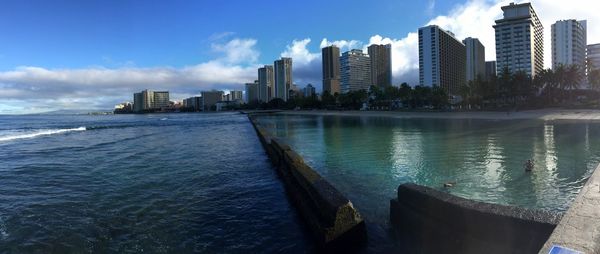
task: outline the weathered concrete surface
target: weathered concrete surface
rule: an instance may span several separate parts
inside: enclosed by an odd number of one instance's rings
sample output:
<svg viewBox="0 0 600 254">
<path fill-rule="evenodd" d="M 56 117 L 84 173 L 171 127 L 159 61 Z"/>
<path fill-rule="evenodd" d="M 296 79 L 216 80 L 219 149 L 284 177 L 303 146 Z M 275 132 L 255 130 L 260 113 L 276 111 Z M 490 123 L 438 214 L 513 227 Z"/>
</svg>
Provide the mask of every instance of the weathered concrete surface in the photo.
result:
<svg viewBox="0 0 600 254">
<path fill-rule="evenodd" d="M 267 131 L 255 122 L 254 115 L 248 116 L 256 130 L 262 144 L 282 179 L 288 194 L 314 235 L 319 245 L 326 251 L 339 251 L 350 250 L 366 241 L 366 230 L 364 221 L 351 202 L 329 183 L 304 162 L 303 158 L 295 152 L 286 144 L 280 140 L 271 136 Z"/>
<path fill-rule="evenodd" d="M 578 195 L 571 205 L 569 209 L 539 253 L 547 254 L 553 245 L 558 245 L 588 254 L 595 253 L 600 253 L 600 164 L 583 187 Z"/>
<path fill-rule="evenodd" d="M 406 247 L 410 253 L 537 253 L 558 223 L 560 219 L 560 214 L 486 203 L 469 200 L 455 196 L 426 187 L 413 184 L 404 184 L 399 186 L 397 199 L 390 200 L 390 221 L 400 240 L 400 244 Z"/>
</svg>

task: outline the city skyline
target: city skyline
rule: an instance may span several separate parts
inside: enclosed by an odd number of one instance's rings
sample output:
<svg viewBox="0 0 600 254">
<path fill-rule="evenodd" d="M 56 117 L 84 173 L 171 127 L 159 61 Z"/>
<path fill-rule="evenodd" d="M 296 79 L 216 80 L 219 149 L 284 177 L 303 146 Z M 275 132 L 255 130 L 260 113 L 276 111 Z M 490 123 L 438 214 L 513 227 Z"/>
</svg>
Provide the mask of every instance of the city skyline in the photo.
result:
<svg viewBox="0 0 600 254">
<path fill-rule="evenodd" d="M 61 34 L 81 46 L 69 50 L 63 45 L 56 50 L 32 56 L 47 48 L 28 40 L 27 34 L 41 31 L 32 24 L 19 24 L 11 29 L 8 20 L 0 29 L 6 34 L 14 35 L 0 43 L 0 114 L 13 113 L 32 113 L 50 109 L 80 108 L 81 103 L 96 96 L 98 90 L 101 96 L 88 105 L 92 108 L 107 109 L 118 103 L 128 99 L 125 95 L 137 90 L 148 89 L 172 91 L 172 97 L 178 100 L 196 95 L 203 90 L 217 89 L 226 90 L 244 90 L 244 84 L 255 80 L 257 68 L 283 56 L 292 57 L 294 62 L 293 82 L 301 88 L 311 82 L 320 93 L 322 85 L 320 47 L 334 44 L 339 45 L 341 53 L 356 47 L 366 52 L 366 47 L 371 44 L 392 44 L 392 84 L 407 82 L 415 86 L 418 82 L 418 41 L 416 36 L 418 28 L 428 24 L 436 24 L 455 33 L 460 40 L 469 37 L 480 38 L 486 49 L 486 61 L 495 59 L 492 24 L 503 14 L 500 7 L 512 1 L 463 1 L 447 2 L 431 1 L 408 6 L 388 3 L 385 8 L 409 16 L 409 9 L 414 10 L 415 19 L 398 18 L 393 15 L 379 15 L 362 25 L 358 20 L 350 22 L 356 29 L 309 26 L 310 29 L 293 27 L 292 31 L 267 33 L 258 37 L 258 29 L 239 28 L 204 31 L 197 35 L 168 26 L 169 22 L 149 25 L 179 33 L 174 42 L 184 42 L 180 48 L 163 48 L 152 54 L 142 54 L 130 44 L 137 41 L 147 51 L 152 51 L 157 43 L 170 44 L 164 41 L 146 44 L 133 36 L 146 31 L 125 16 L 130 12 L 151 13 L 152 6 L 143 8 L 129 3 L 119 11 L 102 9 L 90 14 L 94 17 L 80 25 L 93 22 L 95 30 L 87 31 L 78 25 L 75 33 L 69 33 L 59 27 Z M 106 35 L 106 27 L 98 24 L 99 16 L 119 12 L 116 19 L 129 27 L 120 32 L 135 32 L 125 39 L 120 51 L 133 51 L 131 59 L 118 54 L 100 55 L 85 61 L 64 52 L 98 53 L 94 50 L 86 51 L 84 33 L 91 36 Z M 544 26 L 544 68 L 550 68 L 550 25 L 557 21 L 567 19 L 588 20 L 588 44 L 599 43 L 599 21 L 588 8 L 557 9 L 552 1 L 531 1 Z M 24 19 L 26 7 L 46 4 L 32 3 L 28 6 L 7 2 L 10 12 L 2 16 L 7 19 Z M 69 22 L 82 13 L 49 20 L 51 24 L 59 23 L 73 26 Z M 56 32 L 55 28 L 40 34 L 49 38 L 48 43 L 53 46 L 62 41 L 47 33 Z M 588 6 L 598 5 L 592 1 L 574 1 L 574 7 L 586 2 Z M 164 55 L 186 55 L 177 60 L 167 59 Z M 315 17 L 305 20 L 312 23 L 326 22 Z M 54 62 L 62 52 L 65 63 Z M 188 43 L 201 41 L 188 52 Z M 344 10 L 355 11 L 360 8 L 343 6 Z M 28 54 L 21 52 L 31 48 L 39 49 Z M 92 2 L 76 8 L 91 8 Z M 183 12 L 183 21 L 187 20 L 189 12 Z M 229 27 L 234 27 L 239 22 L 231 21 Z M 16 32 L 17 27 L 30 31 Z M 51 13 L 41 17 L 53 17 Z M 530 1 L 514 1 L 520 3 Z"/>
</svg>

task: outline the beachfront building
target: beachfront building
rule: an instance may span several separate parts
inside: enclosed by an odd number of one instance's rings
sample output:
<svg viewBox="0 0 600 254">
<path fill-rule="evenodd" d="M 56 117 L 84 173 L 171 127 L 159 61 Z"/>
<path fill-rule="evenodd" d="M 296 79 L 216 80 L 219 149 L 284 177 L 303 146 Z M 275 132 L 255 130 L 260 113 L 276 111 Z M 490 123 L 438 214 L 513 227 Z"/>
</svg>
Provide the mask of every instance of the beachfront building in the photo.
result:
<svg viewBox="0 0 600 254">
<path fill-rule="evenodd" d="M 274 62 L 274 67 L 275 93 L 274 98 L 279 98 L 285 101 L 287 101 L 289 97 L 289 92 L 292 86 L 293 81 L 292 76 L 292 58 L 282 57 L 281 59 Z"/>
<path fill-rule="evenodd" d="M 183 107 L 195 111 L 200 111 L 201 109 L 202 101 L 202 97 L 198 96 L 192 96 L 194 97 L 190 97 L 183 100 Z"/>
<path fill-rule="evenodd" d="M 260 101 L 259 98 L 259 82 L 260 81 L 256 80 L 252 83 L 246 83 L 245 86 L 245 102 L 247 103 L 251 103 Z"/>
<path fill-rule="evenodd" d="M 242 101 L 243 99 L 243 92 L 238 90 L 231 90 L 229 94 L 229 101 Z"/>
<path fill-rule="evenodd" d="M 371 84 L 381 87 L 392 86 L 391 51 L 391 44 L 381 45 L 373 44 L 368 47 L 368 54 L 370 58 L 371 72 Z"/>
<path fill-rule="evenodd" d="M 460 40 L 456 39 L 453 33 L 442 29 L 436 25 L 430 25 L 419 29 L 419 84 L 422 86 L 440 86 L 450 95 L 458 95 L 460 86 L 464 85 L 466 81 L 466 50 L 465 46 Z"/>
<path fill-rule="evenodd" d="M 272 65 L 266 65 L 258 69 L 258 100 L 262 102 L 266 102 L 270 101 L 275 94 L 275 89 L 274 70 Z"/>
<path fill-rule="evenodd" d="M 587 52 L 588 64 L 588 68 L 596 69 L 600 69 L 600 43 L 598 44 L 592 44 L 587 46 Z"/>
<path fill-rule="evenodd" d="M 154 110 L 162 109 L 166 108 L 170 106 L 169 93 L 168 91 L 158 91 L 144 90 L 138 93 L 134 93 L 134 99 L 133 112 L 140 112 Z"/>
<path fill-rule="evenodd" d="M 154 102 L 153 107 L 155 109 L 164 109 L 170 106 L 170 102 L 169 93 L 168 91 L 154 91 L 153 94 L 154 99 L 153 102 Z"/>
<path fill-rule="evenodd" d="M 215 107 L 216 103 L 223 100 L 223 91 L 218 91 L 212 90 L 214 91 L 205 91 L 201 92 L 202 101 L 201 102 L 201 107 L 200 107 L 202 111 L 206 111 L 215 110 L 214 106 Z"/>
<path fill-rule="evenodd" d="M 322 48 L 322 64 L 323 86 L 323 92 L 327 91 L 331 94 L 340 93 L 340 51 L 338 47 L 333 45 L 326 47 Z"/>
<path fill-rule="evenodd" d="M 513 73 L 519 71 L 523 71 L 533 78 L 544 69 L 544 61 L 543 56 L 544 52 L 543 43 L 543 26 L 530 3 L 516 4 L 512 3 L 502 7 L 503 13 L 503 18 L 495 21 L 494 27 L 495 31 L 496 56 L 498 72 L 502 72 L 503 68 L 508 68 L 509 72 Z"/>
<path fill-rule="evenodd" d="M 583 68 L 586 66 L 587 29 L 587 23 L 585 20 L 579 21 L 572 19 L 570 20 L 564 20 L 558 21 L 551 26 L 552 58 L 552 68 L 555 69 L 562 65 L 577 65 Z"/>
<path fill-rule="evenodd" d="M 316 95 L 316 90 L 314 86 L 312 84 L 308 84 L 303 90 L 304 97 L 311 97 Z"/>
<path fill-rule="evenodd" d="M 485 64 L 485 79 L 488 81 L 490 81 L 493 77 L 497 75 L 496 61 L 486 61 Z"/>
<path fill-rule="evenodd" d="M 364 90 L 368 91 L 371 85 L 371 64 L 369 56 L 361 50 L 353 49 L 350 51 L 343 53 L 340 58 L 341 72 L 340 70 L 341 82 L 341 93 L 346 93 L 352 91 Z"/>
<path fill-rule="evenodd" d="M 473 81 L 477 78 L 484 79 L 486 74 L 485 52 L 485 48 L 481 42 L 476 38 L 472 38 L 470 37 L 463 40 L 466 50 L 466 81 Z"/>
</svg>

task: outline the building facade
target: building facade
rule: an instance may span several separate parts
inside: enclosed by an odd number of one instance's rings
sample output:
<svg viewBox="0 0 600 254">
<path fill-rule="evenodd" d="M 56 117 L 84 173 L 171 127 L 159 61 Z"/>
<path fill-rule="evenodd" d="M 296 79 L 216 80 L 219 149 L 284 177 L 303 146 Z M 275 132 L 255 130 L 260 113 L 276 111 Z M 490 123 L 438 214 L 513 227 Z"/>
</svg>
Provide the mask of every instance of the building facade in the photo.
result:
<svg viewBox="0 0 600 254">
<path fill-rule="evenodd" d="M 153 94 L 154 99 L 153 100 L 153 109 L 162 109 L 166 108 L 170 106 L 170 102 L 169 93 L 168 91 L 154 91 Z"/>
<path fill-rule="evenodd" d="M 251 103 L 258 102 L 260 101 L 259 96 L 259 82 L 260 81 L 256 80 L 252 83 L 246 83 L 245 86 L 245 93 L 246 103 Z"/>
<path fill-rule="evenodd" d="M 496 61 L 488 61 L 486 62 L 485 63 L 485 77 L 487 81 L 493 80 L 491 79 L 497 75 Z"/>
<path fill-rule="evenodd" d="M 202 102 L 202 97 L 198 96 L 193 96 L 195 97 L 190 97 L 186 99 L 183 100 L 183 107 L 186 108 L 190 109 L 194 111 L 199 111 L 201 110 Z"/>
<path fill-rule="evenodd" d="M 206 111 L 215 110 L 214 107 L 216 103 L 223 100 L 223 91 L 205 91 L 201 92 L 201 94 L 202 99 L 201 108 L 202 111 Z"/>
<path fill-rule="evenodd" d="M 233 90 L 229 92 L 230 97 L 230 101 L 242 101 L 243 99 L 243 91 L 235 90 Z"/>
<path fill-rule="evenodd" d="M 486 75 L 485 48 L 481 42 L 477 38 L 473 38 L 469 37 L 462 41 L 466 48 L 466 81 L 473 81 L 477 78 L 481 79 L 485 79 Z"/>
<path fill-rule="evenodd" d="M 353 49 L 353 50 L 343 53 L 340 59 L 340 63 L 341 69 L 340 73 L 341 79 L 341 93 L 346 93 L 351 91 L 366 90 L 368 91 L 371 85 L 371 66 L 370 57 L 361 50 Z"/>
<path fill-rule="evenodd" d="M 466 47 L 460 40 L 456 39 L 452 33 L 444 30 L 435 25 L 419 28 L 419 84 L 422 86 L 440 86 L 450 95 L 457 95 L 460 87 L 466 83 Z"/>
<path fill-rule="evenodd" d="M 279 98 L 287 102 L 289 96 L 289 92 L 291 88 L 293 83 L 292 70 L 292 58 L 283 57 L 279 60 L 275 60 L 274 65 L 275 93 L 274 98 Z"/>
<path fill-rule="evenodd" d="M 275 88 L 274 83 L 275 83 L 274 78 L 274 70 L 272 65 L 266 65 L 258 69 L 258 100 L 264 102 L 268 102 L 274 96 L 275 92 L 274 93 Z"/>
<path fill-rule="evenodd" d="M 503 18 L 495 21 L 494 27 L 495 31 L 496 56 L 498 72 L 500 72 L 507 67 L 510 73 L 514 73 L 518 71 L 523 71 L 533 78 L 544 69 L 544 65 L 543 26 L 530 3 L 516 4 L 512 3 L 502 7 L 503 13 Z"/>
<path fill-rule="evenodd" d="M 331 94 L 340 93 L 340 51 L 338 47 L 334 45 L 322 48 L 322 63 L 323 85 L 323 92 L 327 91 Z"/>
<path fill-rule="evenodd" d="M 562 65 L 577 65 L 583 68 L 586 66 L 587 31 L 587 23 L 585 20 L 581 21 L 573 20 L 561 20 L 551 25 L 552 64 L 552 68 L 555 69 Z"/>
<path fill-rule="evenodd" d="M 315 87 L 311 84 L 308 84 L 303 90 L 304 96 L 307 97 L 312 97 L 316 95 L 316 91 Z"/>
<path fill-rule="evenodd" d="M 589 68 L 596 69 L 600 69 L 600 43 L 598 44 L 592 44 L 587 46 L 587 55 Z"/>
<path fill-rule="evenodd" d="M 162 109 L 166 108 L 170 106 L 169 91 L 158 91 L 144 90 L 138 93 L 134 93 L 134 99 L 133 112 L 140 112 L 154 110 Z"/>
<path fill-rule="evenodd" d="M 373 44 L 368 47 L 368 54 L 370 58 L 371 72 L 371 84 L 381 87 L 392 86 L 391 46 L 391 44 L 381 45 Z"/>
</svg>

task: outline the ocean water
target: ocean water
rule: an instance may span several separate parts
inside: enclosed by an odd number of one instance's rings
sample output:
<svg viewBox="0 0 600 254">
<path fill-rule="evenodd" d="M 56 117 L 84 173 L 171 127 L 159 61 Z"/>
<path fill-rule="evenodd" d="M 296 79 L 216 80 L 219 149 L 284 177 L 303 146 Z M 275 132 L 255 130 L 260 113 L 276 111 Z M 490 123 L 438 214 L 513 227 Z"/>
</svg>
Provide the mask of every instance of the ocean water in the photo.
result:
<svg viewBox="0 0 600 254">
<path fill-rule="evenodd" d="M 259 123 L 277 136 L 285 140 L 315 169 L 351 200 L 360 213 L 366 218 L 371 248 L 377 250 L 383 245 L 390 245 L 389 230 L 389 200 L 396 197 L 398 185 L 411 182 L 427 186 L 469 199 L 500 204 L 562 212 L 567 210 L 570 204 L 600 161 L 600 122 L 582 121 L 498 120 L 412 119 L 397 119 L 381 117 L 316 116 L 304 115 L 274 115 L 258 117 Z M 525 172 L 524 163 L 529 159 L 534 160 L 533 172 Z M 455 183 L 453 188 L 442 187 L 447 182 Z"/>
<path fill-rule="evenodd" d="M 264 152 L 246 116 L 232 113 L 214 114 L 173 114 L 94 116 L 79 115 L 47 116 L 0 116 L 0 253 L 218 253 L 306 253 L 315 250 L 312 241 L 295 210 L 288 201 L 283 187 Z"/>
</svg>

